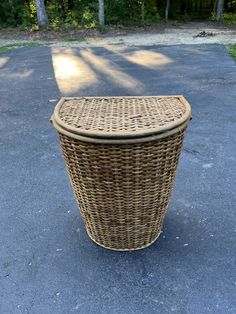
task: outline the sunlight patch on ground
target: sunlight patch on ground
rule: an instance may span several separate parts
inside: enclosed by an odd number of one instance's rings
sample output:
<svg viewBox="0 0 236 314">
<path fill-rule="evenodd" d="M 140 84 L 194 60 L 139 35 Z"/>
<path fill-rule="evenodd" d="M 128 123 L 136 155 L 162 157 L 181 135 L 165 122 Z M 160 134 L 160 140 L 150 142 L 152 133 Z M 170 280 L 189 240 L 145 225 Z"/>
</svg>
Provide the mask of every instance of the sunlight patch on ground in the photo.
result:
<svg viewBox="0 0 236 314">
<path fill-rule="evenodd" d="M 0 69 L 2 67 L 8 62 L 9 58 L 10 57 L 0 57 Z"/>
<path fill-rule="evenodd" d="M 152 51 L 144 50 L 140 50 L 135 52 L 130 55 L 124 55 L 125 58 L 129 61 L 139 65 L 144 66 L 148 68 L 153 68 L 165 65 L 173 62 L 172 59 L 160 53 Z"/>
<path fill-rule="evenodd" d="M 105 74 L 107 78 L 107 80 L 111 80 L 117 85 L 125 88 L 126 89 L 134 91 L 134 90 L 138 90 L 139 92 L 143 92 L 144 90 L 144 85 L 138 80 L 124 72 L 118 65 L 106 59 L 101 56 L 95 55 L 91 49 L 85 49 L 80 51 L 80 53 L 83 58 L 87 64 L 96 69 L 96 72 L 100 72 L 101 74 Z"/>
<path fill-rule="evenodd" d="M 78 61 L 76 56 L 71 56 L 63 54 L 59 54 L 54 56 L 53 61 L 54 70 L 55 70 L 57 78 L 78 77 L 76 76 L 80 77 L 82 73 L 81 66 Z"/>
<path fill-rule="evenodd" d="M 5 71 L 0 72 L 0 78 L 1 76 L 5 78 L 10 79 L 12 78 L 13 79 L 17 78 L 22 79 L 26 78 L 32 75 L 34 71 L 32 70 L 27 70 L 29 71 L 25 71 L 13 73 L 2 73 Z"/>
<path fill-rule="evenodd" d="M 73 93 L 78 91 L 82 88 L 87 86 L 91 84 L 94 84 L 98 81 L 94 73 L 90 68 L 80 57 L 76 55 L 72 49 L 68 48 L 52 48 L 52 62 L 56 80 L 58 87 L 63 94 L 68 94 Z"/>
</svg>

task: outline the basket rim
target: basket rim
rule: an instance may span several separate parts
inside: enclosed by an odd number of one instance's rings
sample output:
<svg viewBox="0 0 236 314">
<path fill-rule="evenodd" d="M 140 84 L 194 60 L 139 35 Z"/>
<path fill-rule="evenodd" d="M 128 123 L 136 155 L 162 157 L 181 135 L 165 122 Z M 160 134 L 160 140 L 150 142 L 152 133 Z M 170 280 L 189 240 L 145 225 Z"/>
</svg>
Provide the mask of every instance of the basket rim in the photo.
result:
<svg viewBox="0 0 236 314">
<path fill-rule="evenodd" d="M 182 125 L 187 125 L 191 117 L 191 108 L 188 102 L 183 95 L 178 95 L 157 95 L 155 96 L 96 96 L 66 97 L 62 97 L 57 104 L 55 108 L 52 116 L 51 121 L 58 132 L 77 139 L 88 142 L 104 142 L 113 142 L 118 143 L 127 142 L 142 142 L 147 140 L 147 138 L 161 138 L 169 135 L 170 131 L 175 131 L 170 134 L 176 133 Z M 143 132 L 137 132 L 126 134 L 119 134 L 119 135 L 110 133 L 104 134 L 100 134 L 93 131 L 82 130 L 75 127 L 70 126 L 61 120 L 59 114 L 61 108 L 65 101 L 69 100 L 84 99 L 104 99 L 104 98 L 108 99 L 121 98 L 135 98 L 139 99 L 148 98 L 176 98 L 185 106 L 186 110 L 185 114 L 178 120 L 171 123 L 167 126 L 160 127 L 155 130 L 150 130 Z"/>
<path fill-rule="evenodd" d="M 55 120 L 52 116 L 51 121 L 53 125 L 56 129 L 59 134 L 65 135 L 73 139 L 93 144 L 113 144 L 117 145 L 128 144 L 133 144 L 140 143 L 149 142 L 164 138 L 175 134 L 181 131 L 187 127 L 191 117 L 187 120 L 181 125 L 171 130 L 153 135 L 145 136 L 146 137 L 132 138 L 115 139 L 113 138 L 96 138 L 83 136 L 73 133 L 69 132 L 58 125 L 57 125 Z"/>
<path fill-rule="evenodd" d="M 155 243 L 160 236 L 162 232 L 161 230 L 154 239 L 150 242 L 145 245 L 137 247 L 129 248 L 122 248 L 124 249 L 115 248 L 107 246 L 104 245 L 95 240 L 89 232 L 87 228 L 86 230 L 87 234 L 92 241 L 99 246 L 106 249 L 113 251 L 118 251 L 123 252 L 128 251 L 132 252 L 131 251 L 141 250 L 146 248 L 150 246 Z"/>
</svg>

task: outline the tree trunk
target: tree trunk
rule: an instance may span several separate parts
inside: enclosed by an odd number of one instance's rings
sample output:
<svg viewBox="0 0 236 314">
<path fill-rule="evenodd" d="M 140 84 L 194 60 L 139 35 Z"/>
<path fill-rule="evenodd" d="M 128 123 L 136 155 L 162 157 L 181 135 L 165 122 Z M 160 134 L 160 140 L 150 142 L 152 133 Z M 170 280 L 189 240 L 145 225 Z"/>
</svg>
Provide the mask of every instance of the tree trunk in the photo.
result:
<svg viewBox="0 0 236 314">
<path fill-rule="evenodd" d="M 100 26 L 104 26 L 104 0 L 99 0 L 99 24 Z"/>
<path fill-rule="evenodd" d="M 224 0 L 218 0 L 217 7 L 216 21 L 219 23 L 221 22 L 223 8 Z"/>
<path fill-rule="evenodd" d="M 165 16 L 165 21 L 168 22 L 169 16 L 170 1 L 171 0 L 166 0 Z"/>
<path fill-rule="evenodd" d="M 144 0 L 143 0 L 141 6 L 141 21 L 143 25 L 144 23 Z"/>
<path fill-rule="evenodd" d="M 46 11 L 45 9 L 44 0 L 35 0 L 36 8 L 37 12 L 38 24 L 39 28 L 43 28 L 48 26 L 49 24 L 49 23 Z"/>
</svg>

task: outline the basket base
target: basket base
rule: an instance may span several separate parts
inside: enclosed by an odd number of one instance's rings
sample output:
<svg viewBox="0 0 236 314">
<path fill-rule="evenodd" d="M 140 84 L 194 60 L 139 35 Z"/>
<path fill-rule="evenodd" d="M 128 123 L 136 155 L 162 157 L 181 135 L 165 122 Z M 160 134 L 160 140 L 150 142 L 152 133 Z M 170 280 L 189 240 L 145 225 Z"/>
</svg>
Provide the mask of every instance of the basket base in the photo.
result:
<svg viewBox="0 0 236 314">
<path fill-rule="evenodd" d="M 91 236 L 87 230 L 86 230 L 89 237 L 89 238 L 99 246 L 109 250 L 118 251 L 134 251 L 143 249 L 148 247 L 154 243 L 159 237 L 162 231 L 160 231 L 155 239 L 151 242 L 143 246 L 130 249 L 119 249 L 113 248 L 106 246 L 103 245 L 98 242 Z"/>
</svg>

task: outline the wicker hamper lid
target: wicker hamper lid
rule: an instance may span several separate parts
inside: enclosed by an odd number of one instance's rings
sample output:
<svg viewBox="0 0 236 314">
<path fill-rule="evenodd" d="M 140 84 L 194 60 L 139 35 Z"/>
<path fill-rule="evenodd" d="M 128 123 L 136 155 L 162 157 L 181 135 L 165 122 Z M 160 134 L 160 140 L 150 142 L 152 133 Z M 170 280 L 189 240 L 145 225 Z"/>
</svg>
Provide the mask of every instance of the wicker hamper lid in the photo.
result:
<svg viewBox="0 0 236 314">
<path fill-rule="evenodd" d="M 57 105 L 52 116 L 52 121 L 56 129 L 62 133 L 85 141 L 94 142 L 119 142 L 136 141 L 141 138 L 154 137 L 166 135 L 187 124 L 191 115 L 191 107 L 183 96 L 124 96 L 122 97 L 74 97 L 62 98 Z"/>
</svg>

